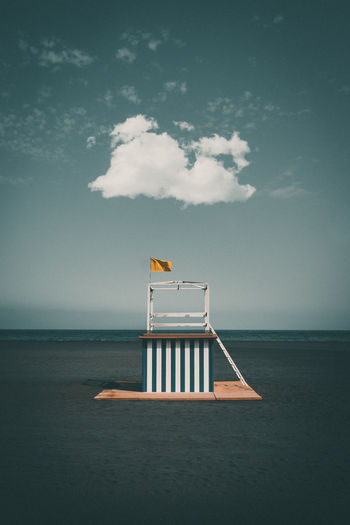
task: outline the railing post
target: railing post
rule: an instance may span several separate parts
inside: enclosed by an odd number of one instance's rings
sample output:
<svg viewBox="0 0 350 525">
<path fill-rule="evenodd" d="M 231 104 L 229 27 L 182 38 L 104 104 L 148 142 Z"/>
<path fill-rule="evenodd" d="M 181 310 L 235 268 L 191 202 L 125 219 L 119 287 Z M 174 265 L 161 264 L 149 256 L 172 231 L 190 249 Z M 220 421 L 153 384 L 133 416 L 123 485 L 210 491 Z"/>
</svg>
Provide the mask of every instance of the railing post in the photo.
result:
<svg viewBox="0 0 350 525">
<path fill-rule="evenodd" d="M 206 315 L 206 320 L 205 318 L 206 326 L 205 328 L 207 332 L 208 331 L 210 330 L 210 316 L 209 307 L 210 309 L 209 303 L 210 305 L 209 298 L 209 283 L 204 291 L 204 303 Z"/>
<path fill-rule="evenodd" d="M 147 328 L 147 332 L 151 331 L 150 330 L 150 291 L 151 285 L 152 284 L 148 283 L 147 292 L 147 323 L 146 321 Z"/>
<path fill-rule="evenodd" d="M 150 287 L 150 331 L 153 331 L 153 321 L 154 305 L 153 290 L 151 286 Z"/>
</svg>

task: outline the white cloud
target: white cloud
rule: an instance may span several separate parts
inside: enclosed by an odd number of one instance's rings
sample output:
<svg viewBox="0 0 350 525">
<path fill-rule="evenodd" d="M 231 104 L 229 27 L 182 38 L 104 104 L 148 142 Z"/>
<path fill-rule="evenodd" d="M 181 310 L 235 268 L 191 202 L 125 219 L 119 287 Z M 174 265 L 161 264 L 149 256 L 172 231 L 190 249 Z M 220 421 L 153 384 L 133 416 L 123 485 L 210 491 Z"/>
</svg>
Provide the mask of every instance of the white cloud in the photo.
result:
<svg viewBox="0 0 350 525">
<path fill-rule="evenodd" d="M 178 127 L 182 130 L 184 130 L 191 131 L 195 129 L 193 125 L 192 124 L 185 121 L 173 121 L 173 124 Z"/>
<path fill-rule="evenodd" d="M 169 36 L 169 31 L 165 29 L 164 29 L 162 30 L 161 31 L 161 35 L 165 43 L 166 41 L 167 43 Z"/>
<path fill-rule="evenodd" d="M 250 185 L 240 185 L 237 175 L 241 169 L 249 164 L 244 157 L 249 151 L 248 144 L 235 132 L 229 140 L 217 135 L 213 137 L 203 137 L 197 142 L 190 145 L 188 149 L 195 154 L 195 160 L 192 166 L 186 154 L 187 149 L 183 149 L 178 142 L 167 133 L 156 133 L 158 126 L 157 122 L 140 114 L 116 126 L 112 132 L 112 146 L 111 163 L 108 171 L 89 184 L 91 191 L 101 191 L 104 198 L 118 197 L 122 196 L 132 198 L 142 195 L 155 199 L 174 198 L 187 205 L 210 204 L 225 202 L 245 201 L 253 195 L 255 188 Z M 235 164 L 228 168 L 215 157 L 224 152 L 232 155 Z"/>
<path fill-rule="evenodd" d="M 187 91 L 187 86 L 186 82 L 183 82 L 181 83 L 179 88 L 181 93 L 186 93 Z"/>
<path fill-rule="evenodd" d="M 228 115 L 232 114 L 235 109 L 235 105 L 230 98 L 226 97 L 220 97 L 208 102 L 207 108 L 209 112 L 214 113 L 218 111 L 221 111 L 224 115 Z"/>
<path fill-rule="evenodd" d="M 102 100 L 107 106 L 107 107 L 111 107 L 113 103 L 113 95 L 111 91 L 112 90 L 107 90 L 105 94 L 103 95 Z"/>
<path fill-rule="evenodd" d="M 173 38 L 172 40 L 175 45 L 180 48 L 184 47 L 186 46 L 186 42 L 183 40 L 179 38 Z"/>
<path fill-rule="evenodd" d="M 141 100 L 137 94 L 134 86 L 127 86 L 127 85 L 122 87 L 120 91 L 121 95 L 131 102 L 136 104 L 140 104 Z"/>
<path fill-rule="evenodd" d="M 165 92 L 163 91 L 158 93 L 152 98 L 153 102 L 158 103 L 163 103 L 167 100 L 168 94 Z"/>
<path fill-rule="evenodd" d="M 131 32 L 125 32 L 120 36 L 121 40 L 127 41 L 130 45 L 135 46 L 137 46 L 139 42 L 140 39 L 139 32 L 135 33 L 135 34 Z"/>
<path fill-rule="evenodd" d="M 336 90 L 340 93 L 348 93 L 346 94 L 350 93 L 350 87 L 346 85 L 344 85 L 340 87 Z"/>
<path fill-rule="evenodd" d="M 18 42 L 18 46 L 20 50 L 25 51 L 28 49 L 28 44 L 25 40 L 21 39 Z"/>
<path fill-rule="evenodd" d="M 273 23 L 275 24 L 279 24 L 283 22 L 284 18 L 282 15 L 276 15 L 273 19 Z"/>
<path fill-rule="evenodd" d="M 139 47 L 143 47 L 145 46 L 152 51 L 156 51 L 159 46 L 166 43 L 170 42 L 179 47 L 185 46 L 186 44 L 183 40 L 176 38 L 171 38 L 169 41 L 170 35 L 168 30 L 162 30 L 154 34 L 140 30 L 134 30 L 132 31 L 127 31 L 121 34 L 120 39 L 125 42 L 130 46 L 134 48 Z"/>
<path fill-rule="evenodd" d="M 89 136 L 86 141 L 86 145 L 87 149 L 90 149 L 96 145 L 96 140 L 95 136 Z"/>
<path fill-rule="evenodd" d="M 64 64 L 70 64 L 74 65 L 78 67 L 83 67 L 88 65 L 92 63 L 93 59 L 88 55 L 82 51 L 77 49 L 66 50 L 56 51 L 51 49 L 49 50 L 43 50 L 39 57 L 39 61 L 40 65 L 45 66 Z"/>
<path fill-rule="evenodd" d="M 158 129 L 158 123 L 152 118 L 146 118 L 140 114 L 133 117 L 127 119 L 122 123 L 115 126 L 110 134 L 112 138 L 112 147 L 114 147 L 118 142 L 122 142 L 126 143 L 153 129 Z"/>
<path fill-rule="evenodd" d="M 19 47 L 23 52 L 28 53 L 36 58 L 41 66 L 47 67 L 68 64 L 81 68 L 89 65 L 95 60 L 84 51 L 74 48 L 69 48 L 63 45 L 63 44 L 58 38 L 42 39 L 39 47 L 30 46 L 28 43 L 23 40 L 19 40 Z"/>
<path fill-rule="evenodd" d="M 187 86 L 186 82 L 172 81 L 167 81 L 169 82 L 165 82 L 164 87 L 165 90 L 169 92 L 179 92 L 183 94 L 187 92 Z"/>
<path fill-rule="evenodd" d="M 244 127 L 245 129 L 250 130 L 256 129 L 256 124 L 253 122 L 249 122 L 244 125 Z"/>
<path fill-rule="evenodd" d="M 150 48 L 152 51 L 156 51 L 158 46 L 162 43 L 161 42 L 160 40 L 150 40 L 148 43 L 149 50 Z"/>
<path fill-rule="evenodd" d="M 21 186 L 26 185 L 32 182 L 34 178 L 30 177 L 25 177 L 27 178 L 21 177 L 11 177 L 0 175 L 0 184 L 8 184 L 14 186 Z"/>
<path fill-rule="evenodd" d="M 37 107 L 25 104 L 18 113 L 12 112 L 0 114 L 0 148 L 16 152 L 17 155 L 25 155 L 36 159 L 57 160 L 68 159 L 70 155 L 68 144 L 74 137 L 79 137 L 79 142 L 84 142 L 87 136 L 96 135 L 97 126 L 94 121 L 88 114 L 86 109 L 80 106 L 64 109 L 48 105 L 44 110 L 41 106 Z"/>
<path fill-rule="evenodd" d="M 269 100 L 265 100 L 264 98 L 249 91 L 244 91 L 240 97 L 236 100 L 226 97 L 218 97 L 208 102 L 204 116 L 211 126 L 215 125 L 217 130 L 221 132 L 226 129 L 230 129 L 232 125 L 232 117 L 242 120 L 241 128 L 246 127 L 246 130 L 253 127 L 249 124 L 253 122 L 257 130 L 263 123 L 268 122 L 275 121 L 282 118 L 307 118 L 312 111 L 306 107 L 293 111 L 284 111 L 281 107 Z"/>
<path fill-rule="evenodd" d="M 129 63 L 133 62 L 136 58 L 136 54 L 127 48 L 121 48 L 119 49 L 118 49 L 115 56 L 116 56 L 116 58 L 125 62 Z"/>
<path fill-rule="evenodd" d="M 43 85 L 38 91 L 38 101 L 42 101 L 51 97 L 53 92 L 53 91 L 52 87 L 47 86 Z"/>
<path fill-rule="evenodd" d="M 245 155 L 250 152 L 250 149 L 247 142 L 241 139 L 236 131 L 235 131 L 230 139 L 215 134 L 211 137 L 206 137 L 200 138 L 197 142 L 193 142 L 192 145 L 193 149 L 201 155 L 208 156 L 231 155 L 237 167 L 238 172 L 239 171 L 250 164 L 245 158 Z"/>
<path fill-rule="evenodd" d="M 297 184 L 292 184 L 292 185 L 280 188 L 270 191 L 270 196 L 274 197 L 275 198 L 279 198 L 286 199 L 301 195 L 306 193 L 306 191 L 298 186 Z"/>
<path fill-rule="evenodd" d="M 169 81 L 164 84 L 164 88 L 168 91 L 172 91 L 176 89 L 177 85 L 177 82 L 173 81 Z"/>
</svg>

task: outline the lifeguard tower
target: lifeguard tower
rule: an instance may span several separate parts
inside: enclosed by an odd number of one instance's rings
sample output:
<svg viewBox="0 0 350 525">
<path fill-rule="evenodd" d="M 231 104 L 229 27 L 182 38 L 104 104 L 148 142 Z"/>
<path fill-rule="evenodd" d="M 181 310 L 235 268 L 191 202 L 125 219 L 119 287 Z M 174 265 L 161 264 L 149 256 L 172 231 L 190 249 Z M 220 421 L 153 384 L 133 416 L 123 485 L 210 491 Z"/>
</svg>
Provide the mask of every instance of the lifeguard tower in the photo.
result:
<svg viewBox="0 0 350 525">
<path fill-rule="evenodd" d="M 102 391 L 94 399 L 155 400 L 165 400 L 169 401 L 184 400 L 244 400 L 261 398 L 247 383 L 222 342 L 210 323 L 209 284 L 205 282 L 181 281 L 169 281 L 153 282 L 149 280 L 147 291 L 147 331 L 138 337 L 142 342 L 142 386 L 138 391 L 135 384 L 135 390 L 130 390 L 130 381 L 117 381 L 118 388 Z M 185 312 L 159 311 L 154 307 L 158 295 L 168 291 L 175 293 L 203 293 L 203 308 L 199 311 Z M 214 342 L 219 344 L 239 381 L 215 381 L 214 366 Z M 128 383 L 128 389 L 121 388 L 122 383 Z"/>
<path fill-rule="evenodd" d="M 180 281 L 165 281 L 148 283 L 147 306 L 147 332 L 139 337 L 143 341 L 142 360 L 143 392 L 214 392 L 213 352 L 213 342 L 218 336 L 210 331 L 209 292 L 209 284 L 202 282 Z M 155 297 L 164 291 L 181 292 L 204 292 L 204 306 L 201 312 L 163 312 L 155 311 Z M 196 331 L 184 333 L 173 331 L 169 333 L 156 332 L 160 329 L 179 329 L 190 328 Z M 174 318 L 180 318 L 181 322 L 169 322 Z"/>
</svg>

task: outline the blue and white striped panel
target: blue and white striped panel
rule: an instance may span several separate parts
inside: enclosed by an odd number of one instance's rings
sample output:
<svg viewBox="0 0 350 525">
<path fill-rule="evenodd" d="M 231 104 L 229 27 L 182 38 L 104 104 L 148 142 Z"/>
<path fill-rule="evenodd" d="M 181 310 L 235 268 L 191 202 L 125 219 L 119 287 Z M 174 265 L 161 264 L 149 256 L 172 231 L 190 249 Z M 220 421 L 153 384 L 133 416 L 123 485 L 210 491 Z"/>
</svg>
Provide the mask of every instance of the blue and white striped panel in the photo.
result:
<svg viewBox="0 0 350 525">
<path fill-rule="evenodd" d="M 143 391 L 148 392 L 206 392 L 213 391 L 213 353 L 212 342 L 205 339 L 169 339 L 164 338 L 144 341 L 143 352 Z"/>
</svg>

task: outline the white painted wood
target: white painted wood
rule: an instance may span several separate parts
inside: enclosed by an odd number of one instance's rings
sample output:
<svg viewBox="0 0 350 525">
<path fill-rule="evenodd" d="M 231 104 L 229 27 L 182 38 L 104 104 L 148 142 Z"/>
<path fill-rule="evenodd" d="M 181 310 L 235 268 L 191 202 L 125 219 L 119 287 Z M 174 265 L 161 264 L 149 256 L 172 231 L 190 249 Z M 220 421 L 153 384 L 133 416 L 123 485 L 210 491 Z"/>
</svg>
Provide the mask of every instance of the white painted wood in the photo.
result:
<svg viewBox="0 0 350 525">
<path fill-rule="evenodd" d="M 187 290 L 191 290 L 189 291 L 195 290 L 193 291 L 200 290 L 204 290 L 204 288 L 202 287 L 181 287 L 177 288 L 171 287 L 164 287 L 160 288 L 156 288 L 157 291 L 168 290 L 181 290 L 179 291 Z M 154 284 L 153 282 L 152 285 Z"/>
<path fill-rule="evenodd" d="M 154 328 L 165 327 L 200 327 L 209 330 L 209 287 L 208 283 L 195 282 L 189 281 L 163 281 L 161 282 L 157 282 L 149 283 L 148 287 L 147 302 L 147 331 L 153 331 Z M 160 312 L 154 313 L 154 292 L 163 290 L 176 290 L 180 291 L 187 290 L 204 290 L 204 296 L 205 308 L 203 312 Z M 205 322 L 203 323 L 154 323 L 153 320 L 160 317 L 160 318 L 175 317 L 182 317 L 189 318 L 193 317 L 204 318 Z"/>
<path fill-rule="evenodd" d="M 175 390 L 176 392 L 180 392 L 181 390 L 180 377 L 180 341 L 176 341 L 175 346 Z"/>
<path fill-rule="evenodd" d="M 154 313 L 153 312 L 152 317 L 179 317 L 177 318 L 184 317 L 204 317 L 206 316 L 206 312 L 176 312 L 174 313 Z"/>
<path fill-rule="evenodd" d="M 151 287 L 149 283 L 148 285 L 147 294 L 147 331 L 150 331 L 150 319 L 151 321 L 150 312 L 150 291 Z"/>
<path fill-rule="evenodd" d="M 207 284 L 207 286 L 204 292 L 204 304 L 206 315 L 206 320 L 205 318 L 206 324 L 206 330 L 209 330 L 210 328 L 210 317 L 209 312 L 210 308 L 209 299 L 209 284 Z"/>
<path fill-rule="evenodd" d="M 185 342 L 185 391 L 188 392 L 190 391 L 190 341 L 186 339 Z"/>
<path fill-rule="evenodd" d="M 152 341 L 148 341 L 147 344 L 147 392 L 152 392 Z"/>
<path fill-rule="evenodd" d="M 248 386 L 248 385 L 240 371 L 235 363 L 232 359 L 230 355 L 219 337 L 218 335 L 216 340 L 223 351 L 232 368 L 235 372 L 237 376 L 244 385 Z M 214 335 L 217 335 L 215 331 L 211 325 L 210 324 L 210 329 Z"/>
<path fill-rule="evenodd" d="M 151 286 L 150 287 L 150 303 L 149 307 L 150 317 L 150 329 L 153 329 L 151 328 L 152 320 L 152 316 L 154 309 L 154 303 L 153 290 Z"/>
<path fill-rule="evenodd" d="M 167 339 L 166 344 L 166 392 L 171 392 L 171 341 Z"/>
<path fill-rule="evenodd" d="M 156 383 L 156 390 L 157 392 L 161 392 L 161 388 L 162 368 L 161 370 L 162 362 L 162 354 L 161 347 L 162 345 L 161 340 L 157 340 L 157 358 Z"/>
<path fill-rule="evenodd" d="M 204 392 L 209 392 L 209 344 L 207 340 L 205 340 L 204 343 L 204 370 Z"/>
<path fill-rule="evenodd" d="M 201 282 L 187 281 L 181 281 L 177 280 L 179 281 L 167 281 L 153 282 L 150 284 L 158 289 L 164 289 L 164 287 L 167 287 L 167 289 L 171 288 L 172 289 L 179 289 L 177 288 L 185 289 L 183 288 L 190 289 L 196 288 L 199 289 L 206 289 L 208 283 Z"/>
<path fill-rule="evenodd" d="M 206 323 L 152 323 L 152 326 L 155 327 L 195 327 L 193 326 L 200 327 L 205 327 L 206 325 Z"/>
<path fill-rule="evenodd" d="M 194 392 L 199 392 L 199 341 L 195 339 L 194 344 Z"/>
</svg>

